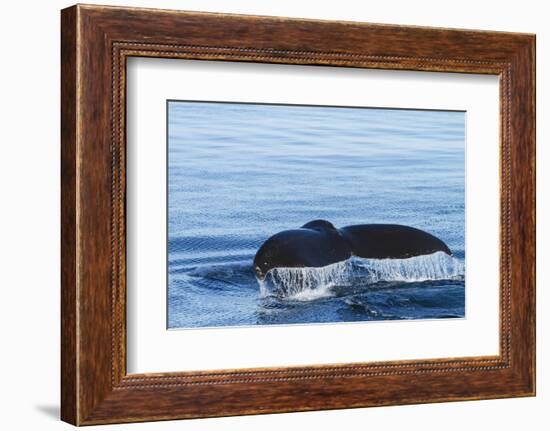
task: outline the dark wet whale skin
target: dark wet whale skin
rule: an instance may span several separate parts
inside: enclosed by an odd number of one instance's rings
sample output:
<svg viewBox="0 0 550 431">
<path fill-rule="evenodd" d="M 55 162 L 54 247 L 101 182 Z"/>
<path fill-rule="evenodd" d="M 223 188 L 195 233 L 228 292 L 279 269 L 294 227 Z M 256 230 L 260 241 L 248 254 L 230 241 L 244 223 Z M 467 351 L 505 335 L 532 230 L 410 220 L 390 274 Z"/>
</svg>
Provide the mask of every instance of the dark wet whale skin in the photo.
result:
<svg viewBox="0 0 550 431">
<path fill-rule="evenodd" d="M 254 268 L 257 276 L 263 279 L 269 270 L 278 267 L 321 267 L 345 260 L 353 256 L 374 259 L 392 258 L 400 259 L 429 254 L 441 251 L 451 256 L 451 251 L 442 240 L 424 231 L 409 226 L 390 224 L 368 224 L 347 226 L 337 230 L 331 223 L 325 220 L 315 220 L 305 224 L 300 228 L 280 232 L 270 237 L 258 250 L 254 258 Z"/>
</svg>

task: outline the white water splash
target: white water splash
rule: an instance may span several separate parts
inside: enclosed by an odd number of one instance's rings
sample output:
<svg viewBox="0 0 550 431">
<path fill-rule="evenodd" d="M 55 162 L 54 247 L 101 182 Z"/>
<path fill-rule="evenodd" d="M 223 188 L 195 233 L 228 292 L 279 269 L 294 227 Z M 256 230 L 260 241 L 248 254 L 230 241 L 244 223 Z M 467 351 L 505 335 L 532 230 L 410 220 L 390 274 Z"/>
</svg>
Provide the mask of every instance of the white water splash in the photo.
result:
<svg viewBox="0 0 550 431">
<path fill-rule="evenodd" d="M 320 268 L 311 267 L 301 268 L 275 268 L 269 271 L 263 281 L 258 279 L 261 296 L 276 296 L 282 298 L 290 298 L 296 300 L 308 300 L 331 295 L 331 289 L 336 286 L 341 287 L 370 284 L 383 281 L 396 282 L 419 282 L 431 280 L 440 280 L 453 279 L 464 276 L 464 264 L 458 259 L 450 256 L 443 252 L 437 252 L 433 254 L 418 256 L 405 259 L 366 259 L 355 257 Z"/>
</svg>

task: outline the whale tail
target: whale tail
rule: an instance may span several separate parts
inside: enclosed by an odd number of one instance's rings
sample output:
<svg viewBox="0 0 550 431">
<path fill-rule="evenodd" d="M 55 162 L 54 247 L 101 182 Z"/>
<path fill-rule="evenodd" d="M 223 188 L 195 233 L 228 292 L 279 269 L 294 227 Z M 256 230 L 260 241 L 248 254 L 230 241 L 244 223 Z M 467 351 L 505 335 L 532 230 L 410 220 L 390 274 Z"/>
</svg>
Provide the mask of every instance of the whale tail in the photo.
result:
<svg viewBox="0 0 550 431">
<path fill-rule="evenodd" d="M 354 225 L 337 229 L 329 222 L 325 220 L 312 220 L 298 229 L 289 230 L 277 233 L 268 239 L 259 249 L 254 258 L 254 271 L 258 279 L 264 280 L 268 272 L 274 268 L 318 268 L 346 260 L 353 256 L 369 259 L 402 259 L 442 252 L 452 257 L 452 252 L 443 241 L 427 232 L 407 226 L 388 224 L 376 224 Z"/>
</svg>

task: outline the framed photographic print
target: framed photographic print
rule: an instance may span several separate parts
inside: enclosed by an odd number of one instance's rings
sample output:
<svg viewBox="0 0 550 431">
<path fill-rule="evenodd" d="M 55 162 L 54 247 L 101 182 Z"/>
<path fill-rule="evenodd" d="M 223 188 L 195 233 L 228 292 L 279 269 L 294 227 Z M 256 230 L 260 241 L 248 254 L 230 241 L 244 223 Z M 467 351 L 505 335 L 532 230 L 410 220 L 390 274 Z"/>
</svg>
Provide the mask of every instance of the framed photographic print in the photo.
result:
<svg viewBox="0 0 550 431">
<path fill-rule="evenodd" d="M 535 36 L 527 34 L 430 28 L 81 5 L 62 10 L 62 420 L 80 425 L 526 396 L 535 395 Z"/>
</svg>

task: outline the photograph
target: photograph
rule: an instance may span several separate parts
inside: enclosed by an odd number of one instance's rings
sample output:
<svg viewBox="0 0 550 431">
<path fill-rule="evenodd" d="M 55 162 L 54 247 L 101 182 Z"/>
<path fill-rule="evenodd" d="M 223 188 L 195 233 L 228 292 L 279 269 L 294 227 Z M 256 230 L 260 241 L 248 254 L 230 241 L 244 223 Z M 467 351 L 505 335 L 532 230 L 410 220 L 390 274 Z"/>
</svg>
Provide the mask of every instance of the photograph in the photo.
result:
<svg viewBox="0 0 550 431">
<path fill-rule="evenodd" d="M 314 324 L 466 318 L 465 187 L 466 111 L 208 101 L 167 100 L 166 104 L 167 144 L 167 328 L 172 329 L 207 328 L 266 325 Z"/>
</svg>

